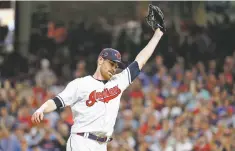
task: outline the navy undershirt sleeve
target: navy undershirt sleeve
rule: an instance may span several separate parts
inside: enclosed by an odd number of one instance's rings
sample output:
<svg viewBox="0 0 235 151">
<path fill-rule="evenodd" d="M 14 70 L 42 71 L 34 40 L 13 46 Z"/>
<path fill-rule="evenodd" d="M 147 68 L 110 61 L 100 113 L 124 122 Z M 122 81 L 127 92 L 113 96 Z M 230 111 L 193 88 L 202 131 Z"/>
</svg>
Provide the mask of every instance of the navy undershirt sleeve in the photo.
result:
<svg viewBox="0 0 235 151">
<path fill-rule="evenodd" d="M 58 109 L 62 108 L 63 104 L 62 103 L 58 97 L 56 97 L 52 99 L 55 103 L 57 107 L 57 109 Z"/>
<path fill-rule="evenodd" d="M 130 79 L 128 80 L 132 82 L 139 74 L 140 72 L 139 66 L 137 61 L 132 62 L 128 67 L 130 72 L 130 78 L 129 76 Z"/>
</svg>

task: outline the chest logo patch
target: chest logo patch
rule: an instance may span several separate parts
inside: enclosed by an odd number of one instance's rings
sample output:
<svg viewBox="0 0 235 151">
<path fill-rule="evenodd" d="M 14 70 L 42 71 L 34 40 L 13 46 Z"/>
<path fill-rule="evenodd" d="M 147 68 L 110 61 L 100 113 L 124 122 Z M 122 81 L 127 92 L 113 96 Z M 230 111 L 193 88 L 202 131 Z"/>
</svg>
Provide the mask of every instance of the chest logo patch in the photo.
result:
<svg viewBox="0 0 235 151">
<path fill-rule="evenodd" d="M 106 88 L 101 92 L 97 92 L 96 90 L 92 91 L 89 95 L 89 100 L 86 101 L 86 105 L 89 107 L 94 105 L 95 102 L 100 101 L 106 103 L 107 103 L 111 100 L 117 97 L 121 92 L 121 91 L 118 86 L 114 86 L 113 88 Z"/>
</svg>

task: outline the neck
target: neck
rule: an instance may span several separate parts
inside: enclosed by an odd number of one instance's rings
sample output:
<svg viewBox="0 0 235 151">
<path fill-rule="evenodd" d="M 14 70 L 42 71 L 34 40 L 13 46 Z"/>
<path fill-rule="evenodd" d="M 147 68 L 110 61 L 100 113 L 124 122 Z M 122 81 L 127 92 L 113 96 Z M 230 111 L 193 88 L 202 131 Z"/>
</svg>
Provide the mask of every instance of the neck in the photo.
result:
<svg viewBox="0 0 235 151">
<path fill-rule="evenodd" d="M 97 79 L 98 80 L 105 80 L 98 69 L 97 69 L 95 73 L 93 74 L 93 78 Z"/>
</svg>

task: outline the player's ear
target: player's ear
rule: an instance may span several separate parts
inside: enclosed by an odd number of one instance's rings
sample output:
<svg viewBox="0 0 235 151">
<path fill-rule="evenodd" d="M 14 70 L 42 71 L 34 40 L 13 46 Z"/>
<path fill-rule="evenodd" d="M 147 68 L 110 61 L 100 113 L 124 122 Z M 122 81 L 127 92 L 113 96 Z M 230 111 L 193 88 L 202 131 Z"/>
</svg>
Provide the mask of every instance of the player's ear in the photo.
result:
<svg viewBox="0 0 235 151">
<path fill-rule="evenodd" d="M 101 57 L 99 57 L 97 62 L 99 66 L 100 65 L 103 63 L 104 59 Z"/>
</svg>

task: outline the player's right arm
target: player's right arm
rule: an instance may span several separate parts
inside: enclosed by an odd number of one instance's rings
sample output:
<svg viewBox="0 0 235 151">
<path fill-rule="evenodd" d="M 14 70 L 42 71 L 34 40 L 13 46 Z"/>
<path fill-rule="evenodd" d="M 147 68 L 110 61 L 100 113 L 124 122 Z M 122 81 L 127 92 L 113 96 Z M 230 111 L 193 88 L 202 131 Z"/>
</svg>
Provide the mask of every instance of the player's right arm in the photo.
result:
<svg viewBox="0 0 235 151">
<path fill-rule="evenodd" d="M 135 61 L 137 62 L 140 70 L 141 70 L 146 63 L 153 53 L 163 34 L 163 32 L 158 28 L 155 32 L 153 36 L 149 42 L 139 53 L 136 57 Z"/>
<path fill-rule="evenodd" d="M 36 110 L 34 114 L 33 114 L 31 119 L 33 123 L 40 123 L 41 120 L 43 120 L 44 114 L 44 113 L 48 113 L 53 111 L 57 109 L 57 107 L 54 101 L 55 100 L 50 99 L 44 103 L 40 108 Z"/>
<path fill-rule="evenodd" d="M 40 108 L 36 110 L 34 114 L 33 114 L 31 119 L 33 123 L 38 123 L 43 120 L 44 114 L 44 113 L 48 113 L 53 111 L 57 109 L 58 108 L 64 108 L 64 107 L 73 105 L 75 102 L 79 100 L 78 92 L 77 94 L 78 88 L 78 84 L 79 86 L 78 79 L 75 79 L 68 84 L 64 90 L 55 97 L 46 101 Z"/>
</svg>

